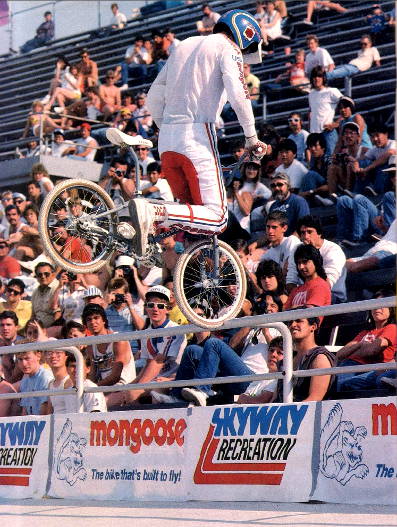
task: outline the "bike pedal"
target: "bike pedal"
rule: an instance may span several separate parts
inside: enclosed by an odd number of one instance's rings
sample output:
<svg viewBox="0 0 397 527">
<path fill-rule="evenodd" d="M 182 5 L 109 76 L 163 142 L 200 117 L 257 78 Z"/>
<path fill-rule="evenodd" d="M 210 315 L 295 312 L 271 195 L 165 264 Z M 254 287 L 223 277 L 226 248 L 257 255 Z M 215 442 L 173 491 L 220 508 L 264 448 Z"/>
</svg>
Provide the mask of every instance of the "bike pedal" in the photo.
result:
<svg viewBox="0 0 397 527">
<path fill-rule="evenodd" d="M 122 222 L 118 224 L 117 229 L 118 234 L 124 238 L 129 240 L 133 239 L 136 233 L 135 229 L 129 223 L 125 222 Z"/>
</svg>

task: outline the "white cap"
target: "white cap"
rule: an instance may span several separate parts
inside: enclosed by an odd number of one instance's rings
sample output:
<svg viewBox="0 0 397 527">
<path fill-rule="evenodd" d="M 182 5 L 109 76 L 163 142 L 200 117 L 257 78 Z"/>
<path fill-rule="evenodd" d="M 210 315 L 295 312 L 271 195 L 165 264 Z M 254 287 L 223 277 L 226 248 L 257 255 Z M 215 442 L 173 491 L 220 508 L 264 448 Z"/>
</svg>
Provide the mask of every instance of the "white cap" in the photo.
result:
<svg viewBox="0 0 397 527">
<path fill-rule="evenodd" d="M 115 262 L 115 267 L 126 266 L 133 266 L 135 262 L 134 258 L 124 255 L 122 255 L 118 257 Z"/>
<path fill-rule="evenodd" d="M 170 301 L 170 291 L 169 289 L 165 287 L 160 285 L 156 285 L 148 289 L 145 295 L 146 298 L 149 294 L 154 296 L 157 294 L 163 296 L 169 301 Z"/>
<path fill-rule="evenodd" d="M 83 299 L 91 297 L 95 297 L 99 296 L 99 297 L 103 298 L 103 294 L 101 290 L 98 288 L 94 286 L 89 286 L 84 292 L 82 296 Z"/>
<path fill-rule="evenodd" d="M 27 269 L 33 273 L 35 269 L 36 266 L 40 263 L 47 263 L 51 265 L 51 266 L 55 268 L 55 266 L 54 262 L 43 253 L 42 252 L 36 259 L 29 261 L 22 261 L 18 260 L 21 267 L 25 269 Z"/>
</svg>

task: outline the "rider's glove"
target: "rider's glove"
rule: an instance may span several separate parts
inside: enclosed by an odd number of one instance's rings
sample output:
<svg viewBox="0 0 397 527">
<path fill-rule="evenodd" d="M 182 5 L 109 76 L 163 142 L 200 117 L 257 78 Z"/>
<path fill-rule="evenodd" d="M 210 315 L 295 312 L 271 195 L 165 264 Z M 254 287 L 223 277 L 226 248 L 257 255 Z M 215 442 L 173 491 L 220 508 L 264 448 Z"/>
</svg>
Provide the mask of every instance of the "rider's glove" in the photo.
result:
<svg viewBox="0 0 397 527">
<path fill-rule="evenodd" d="M 268 147 L 265 143 L 261 142 L 255 134 L 254 136 L 248 137 L 245 138 L 245 148 L 248 153 L 253 156 L 260 159 L 261 158 L 267 153 Z"/>
</svg>

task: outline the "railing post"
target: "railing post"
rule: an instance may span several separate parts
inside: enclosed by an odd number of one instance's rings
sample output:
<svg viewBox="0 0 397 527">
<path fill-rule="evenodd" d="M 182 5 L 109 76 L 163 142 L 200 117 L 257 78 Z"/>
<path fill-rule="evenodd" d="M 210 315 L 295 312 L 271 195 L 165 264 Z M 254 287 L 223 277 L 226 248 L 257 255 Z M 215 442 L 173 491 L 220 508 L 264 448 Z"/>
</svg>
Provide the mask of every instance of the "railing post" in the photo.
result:
<svg viewBox="0 0 397 527">
<path fill-rule="evenodd" d="M 349 76 L 344 78 L 344 95 L 350 97 L 351 97 L 352 93 L 352 78 Z"/>
<path fill-rule="evenodd" d="M 262 113 L 262 118 L 263 122 L 266 122 L 267 116 L 267 96 L 266 91 L 264 94 L 263 92 L 262 104 L 263 102 Z"/>
</svg>

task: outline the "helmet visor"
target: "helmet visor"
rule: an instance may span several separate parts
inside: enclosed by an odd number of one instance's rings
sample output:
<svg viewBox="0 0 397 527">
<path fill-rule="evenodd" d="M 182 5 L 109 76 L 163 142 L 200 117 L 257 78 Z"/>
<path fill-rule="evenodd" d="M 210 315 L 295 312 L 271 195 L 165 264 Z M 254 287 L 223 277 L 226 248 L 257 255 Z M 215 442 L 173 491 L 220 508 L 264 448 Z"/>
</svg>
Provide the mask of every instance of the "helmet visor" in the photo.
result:
<svg viewBox="0 0 397 527">
<path fill-rule="evenodd" d="M 259 43 L 253 42 L 250 46 L 243 50 L 242 49 L 243 58 L 243 62 L 249 64 L 254 64 L 261 63 L 262 61 L 262 39 Z"/>
</svg>

